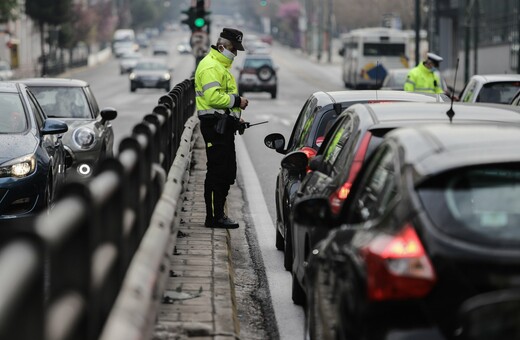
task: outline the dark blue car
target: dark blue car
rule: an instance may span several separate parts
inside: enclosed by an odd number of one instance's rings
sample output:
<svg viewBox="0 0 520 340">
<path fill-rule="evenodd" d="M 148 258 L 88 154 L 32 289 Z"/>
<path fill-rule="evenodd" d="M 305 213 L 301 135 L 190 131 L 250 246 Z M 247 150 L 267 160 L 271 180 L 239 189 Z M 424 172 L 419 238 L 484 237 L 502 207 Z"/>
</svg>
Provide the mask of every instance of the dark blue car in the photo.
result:
<svg viewBox="0 0 520 340">
<path fill-rule="evenodd" d="M 16 219 L 31 215 L 51 207 L 56 193 L 59 187 L 63 183 L 65 174 L 65 153 L 60 136 L 68 130 L 66 123 L 56 119 L 46 119 L 42 110 L 32 93 L 22 84 L 11 82 L 0 82 L 0 226 Z"/>
</svg>

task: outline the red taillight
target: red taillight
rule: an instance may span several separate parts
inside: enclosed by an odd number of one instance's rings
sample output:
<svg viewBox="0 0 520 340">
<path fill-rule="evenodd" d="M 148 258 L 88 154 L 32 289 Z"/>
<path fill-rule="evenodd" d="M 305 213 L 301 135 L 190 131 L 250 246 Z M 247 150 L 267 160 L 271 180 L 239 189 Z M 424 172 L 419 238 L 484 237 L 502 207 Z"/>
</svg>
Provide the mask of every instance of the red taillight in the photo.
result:
<svg viewBox="0 0 520 340">
<path fill-rule="evenodd" d="M 340 210 L 341 206 L 343 202 L 347 197 L 350 192 L 351 187 L 353 182 L 357 175 L 364 161 L 368 148 L 372 134 L 367 131 L 363 138 L 357 151 L 354 158 L 353 162 L 350 168 L 348 177 L 345 183 L 339 188 L 330 195 L 329 200 L 331 207 L 331 209 L 334 214 L 338 214 Z"/>
<path fill-rule="evenodd" d="M 419 298 L 423 297 L 431 291 L 436 281 L 436 274 L 420 240 L 411 224 L 407 224 L 398 235 L 378 235 L 361 251 L 365 259 L 367 271 L 367 290 L 368 298 L 375 301 Z"/>
<path fill-rule="evenodd" d="M 302 151 L 307 157 L 309 161 L 317 154 L 317 150 L 314 149 L 310 147 L 304 147 L 299 151 Z M 307 168 L 306 172 L 310 172 L 311 171 L 308 165 Z"/>
</svg>

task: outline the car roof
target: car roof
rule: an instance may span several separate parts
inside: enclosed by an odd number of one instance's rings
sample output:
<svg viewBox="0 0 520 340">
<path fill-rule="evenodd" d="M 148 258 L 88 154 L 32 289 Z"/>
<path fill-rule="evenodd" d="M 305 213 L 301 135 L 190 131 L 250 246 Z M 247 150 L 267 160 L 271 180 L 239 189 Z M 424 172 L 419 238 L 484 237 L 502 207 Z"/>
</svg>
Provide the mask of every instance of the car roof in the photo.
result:
<svg viewBox="0 0 520 340">
<path fill-rule="evenodd" d="M 0 81 L 0 92 L 18 93 L 19 91 L 19 90 L 16 83 L 15 82 L 7 81 Z"/>
<path fill-rule="evenodd" d="M 520 74 L 488 74 L 484 75 L 476 75 L 472 76 L 473 79 L 477 79 L 485 83 L 490 82 L 514 81 L 520 81 Z"/>
<path fill-rule="evenodd" d="M 447 102 L 440 103 L 400 102 L 392 103 L 370 104 L 354 104 L 347 110 L 368 111 L 373 122 L 381 127 L 387 126 L 394 127 L 397 121 L 400 125 L 404 121 L 423 123 L 428 121 L 437 122 L 444 120 L 449 121 L 447 114 L 446 114 L 452 104 Z M 474 103 L 453 103 L 453 109 L 455 113 L 453 120 L 454 123 L 472 122 L 491 123 L 516 123 L 520 124 L 520 107 L 515 107 L 510 105 Z"/>
<path fill-rule="evenodd" d="M 434 175 L 451 169 L 481 164 L 520 162 L 520 154 L 517 149 L 520 142 L 520 126 L 477 125 L 432 124 L 396 129 L 387 134 L 386 139 L 396 141 L 403 152 L 405 164 L 413 169 L 415 185 Z"/>
<path fill-rule="evenodd" d="M 18 80 L 21 82 L 29 86 L 50 86 L 71 87 L 84 87 L 88 86 L 88 83 L 84 81 L 79 79 L 57 78 L 48 78 L 44 77 L 40 78 L 30 78 Z"/>
<path fill-rule="evenodd" d="M 443 102 L 448 99 L 448 97 L 435 94 L 387 90 L 357 90 L 355 91 L 349 90 L 343 91 L 331 91 L 327 92 L 319 91 L 312 94 L 319 100 L 333 102 L 337 103 L 341 102 L 374 100 L 372 101 L 404 101 L 427 102 Z"/>
</svg>

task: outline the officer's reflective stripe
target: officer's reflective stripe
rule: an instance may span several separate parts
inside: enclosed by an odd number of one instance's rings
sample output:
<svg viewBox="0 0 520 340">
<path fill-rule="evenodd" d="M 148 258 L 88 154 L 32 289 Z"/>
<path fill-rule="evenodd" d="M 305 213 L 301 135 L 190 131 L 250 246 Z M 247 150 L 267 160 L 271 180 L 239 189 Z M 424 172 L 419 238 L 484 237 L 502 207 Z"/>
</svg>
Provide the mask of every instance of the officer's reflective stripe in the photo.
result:
<svg viewBox="0 0 520 340">
<path fill-rule="evenodd" d="M 201 97 L 205 94 L 204 93 L 203 91 L 196 91 L 196 97 Z"/>
<path fill-rule="evenodd" d="M 415 82 L 407 79 L 406 82 L 407 83 L 409 83 L 415 86 Z"/>
<path fill-rule="evenodd" d="M 230 102 L 228 106 L 228 108 L 232 108 L 234 104 L 235 100 L 235 95 L 231 94 L 229 95 L 230 99 Z"/>
<path fill-rule="evenodd" d="M 219 87 L 222 85 L 218 82 L 212 82 L 207 84 L 206 84 L 202 87 L 203 91 L 205 91 L 213 87 Z"/>
<path fill-rule="evenodd" d="M 434 88 L 427 87 L 425 88 L 415 88 L 416 91 L 434 91 Z"/>
<path fill-rule="evenodd" d="M 210 109 L 208 110 L 198 110 L 197 112 L 198 116 L 208 115 L 212 115 L 216 112 L 221 114 L 225 114 L 225 111 L 220 109 Z"/>
</svg>

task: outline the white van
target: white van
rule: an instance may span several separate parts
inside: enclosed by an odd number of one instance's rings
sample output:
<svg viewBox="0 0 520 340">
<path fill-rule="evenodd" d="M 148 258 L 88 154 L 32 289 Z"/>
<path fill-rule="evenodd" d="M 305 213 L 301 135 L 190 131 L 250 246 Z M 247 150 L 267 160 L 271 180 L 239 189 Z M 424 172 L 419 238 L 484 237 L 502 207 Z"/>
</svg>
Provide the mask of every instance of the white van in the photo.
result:
<svg viewBox="0 0 520 340">
<path fill-rule="evenodd" d="M 134 42 L 135 40 L 135 33 L 133 29 L 118 29 L 114 31 L 112 42 L 125 41 L 129 41 Z"/>
<path fill-rule="evenodd" d="M 409 44 L 409 33 L 396 29 L 381 27 L 372 27 L 353 30 L 341 36 L 343 46 L 339 52 L 343 57 L 343 63 L 342 67 L 344 84 L 347 88 L 362 89 L 375 89 L 380 87 L 389 69 L 398 68 L 409 68 L 408 58 Z"/>
</svg>

